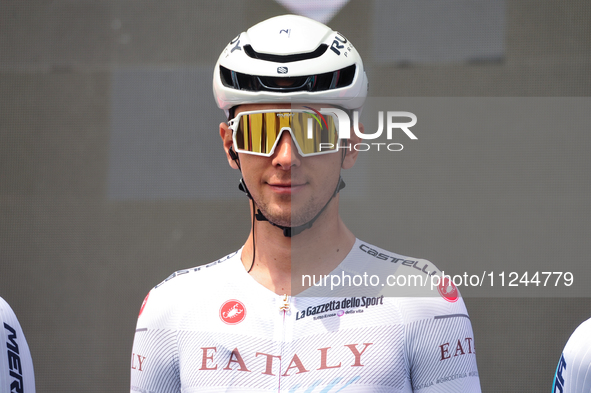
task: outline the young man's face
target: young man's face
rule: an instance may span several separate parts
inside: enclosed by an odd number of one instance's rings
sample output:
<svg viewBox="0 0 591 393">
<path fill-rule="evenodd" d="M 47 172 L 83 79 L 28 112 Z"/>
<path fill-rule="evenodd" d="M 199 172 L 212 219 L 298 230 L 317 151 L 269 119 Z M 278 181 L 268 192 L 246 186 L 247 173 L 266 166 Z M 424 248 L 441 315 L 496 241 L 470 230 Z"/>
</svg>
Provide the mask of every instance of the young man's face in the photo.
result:
<svg viewBox="0 0 591 393">
<path fill-rule="evenodd" d="M 283 131 L 272 156 L 265 157 L 244 153 L 238 153 L 243 178 L 257 206 L 266 217 L 275 224 L 286 226 L 296 226 L 304 224 L 313 219 L 331 198 L 338 183 L 341 167 L 348 168 L 354 164 L 357 155 L 355 151 L 347 153 L 343 161 L 343 150 L 332 153 L 306 157 L 301 156 L 289 132 Z M 236 107 L 234 116 L 241 112 L 271 109 L 283 109 L 290 110 L 290 105 L 272 104 L 249 104 Z M 224 122 L 220 126 L 220 132 L 227 155 L 229 149 L 232 145 L 232 132 Z M 228 161 L 232 167 L 237 168 L 236 163 L 228 156 Z"/>
</svg>

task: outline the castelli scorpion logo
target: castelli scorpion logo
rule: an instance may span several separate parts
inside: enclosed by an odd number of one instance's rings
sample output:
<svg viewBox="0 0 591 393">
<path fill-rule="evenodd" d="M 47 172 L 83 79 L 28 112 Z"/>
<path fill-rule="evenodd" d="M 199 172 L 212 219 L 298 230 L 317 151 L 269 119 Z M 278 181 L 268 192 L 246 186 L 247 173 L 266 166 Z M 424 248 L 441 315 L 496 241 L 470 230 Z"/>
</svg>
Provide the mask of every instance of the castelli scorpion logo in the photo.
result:
<svg viewBox="0 0 591 393">
<path fill-rule="evenodd" d="M 232 300 L 225 301 L 220 308 L 220 318 L 224 323 L 232 325 L 237 324 L 243 321 L 246 315 L 246 309 L 243 303 L 237 300 Z"/>
<path fill-rule="evenodd" d="M 447 301 L 452 303 L 457 301 L 459 296 L 458 295 L 458 291 L 452 280 L 446 277 L 443 277 L 440 282 L 438 286 L 438 290 L 441 296 Z"/>
</svg>

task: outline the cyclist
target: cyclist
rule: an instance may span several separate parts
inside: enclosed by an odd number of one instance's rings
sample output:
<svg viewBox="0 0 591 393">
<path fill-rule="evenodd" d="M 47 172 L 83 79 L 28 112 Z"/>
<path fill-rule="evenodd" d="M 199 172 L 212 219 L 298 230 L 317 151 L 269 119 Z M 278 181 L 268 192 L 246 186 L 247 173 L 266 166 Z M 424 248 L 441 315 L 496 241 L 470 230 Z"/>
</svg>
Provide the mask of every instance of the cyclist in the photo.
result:
<svg viewBox="0 0 591 393">
<path fill-rule="evenodd" d="M 33 364 L 28 345 L 20 325 L 16 316 L 10 306 L 4 299 L 0 297 L 0 341 L 2 348 L 2 353 L 0 356 L 0 392 L 35 392 L 35 382 Z"/>
<path fill-rule="evenodd" d="M 360 109 L 366 99 L 368 83 L 359 54 L 344 36 L 317 22 L 300 16 L 286 15 L 261 22 L 233 39 L 222 53 L 214 69 L 213 90 L 218 106 L 225 111 L 230 122 L 220 124 L 220 134 L 230 167 L 242 172 L 240 187 L 251 200 L 252 223 L 250 234 L 242 249 L 205 266 L 175 272 L 148 294 L 140 311 L 132 353 L 131 390 L 142 392 L 420 392 L 480 392 L 472 328 L 464 304 L 453 284 L 440 285 L 434 294 L 418 287 L 419 297 L 389 297 L 371 288 L 330 292 L 299 279 L 308 276 L 362 277 L 369 272 L 395 272 L 400 275 L 420 274 L 425 279 L 440 273 L 430 262 L 394 254 L 357 239 L 340 219 L 338 211 L 339 193 L 344 185 L 339 172 L 353 166 L 358 154 L 354 149 L 340 147 L 361 140 L 355 131 L 345 140 L 345 129 L 338 124 L 344 113 Z"/>
<path fill-rule="evenodd" d="M 591 318 L 580 324 L 569 339 L 564 349 L 556 369 L 552 392 L 555 393 L 581 393 L 591 391 L 591 347 L 590 343 L 591 331 Z"/>
</svg>

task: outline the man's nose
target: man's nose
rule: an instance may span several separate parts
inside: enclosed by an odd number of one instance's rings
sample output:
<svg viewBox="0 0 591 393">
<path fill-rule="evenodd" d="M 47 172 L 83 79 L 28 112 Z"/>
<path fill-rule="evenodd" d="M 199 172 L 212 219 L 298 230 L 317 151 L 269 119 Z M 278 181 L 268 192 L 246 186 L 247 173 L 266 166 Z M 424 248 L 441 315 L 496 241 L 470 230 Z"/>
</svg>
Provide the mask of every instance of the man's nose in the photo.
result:
<svg viewBox="0 0 591 393">
<path fill-rule="evenodd" d="M 288 130 L 284 130 L 281 135 L 273 155 L 273 165 L 278 165 L 287 170 L 294 166 L 298 166 L 300 164 L 301 156 L 300 156 L 294 141 L 291 136 L 290 132 Z"/>
</svg>

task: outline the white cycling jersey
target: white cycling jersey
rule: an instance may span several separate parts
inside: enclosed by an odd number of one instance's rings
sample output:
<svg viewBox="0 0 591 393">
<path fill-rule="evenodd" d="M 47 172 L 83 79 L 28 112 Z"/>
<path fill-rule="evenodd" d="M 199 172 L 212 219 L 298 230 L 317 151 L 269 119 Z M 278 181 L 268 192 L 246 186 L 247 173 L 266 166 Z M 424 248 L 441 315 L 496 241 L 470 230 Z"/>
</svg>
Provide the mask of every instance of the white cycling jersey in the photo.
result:
<svg viewBox="0 0 591 393">
<path fill-rule="evenodd" d="M 0 340 L 2 347 L 2 353 L 0 356 L 0 392 L 21 393 L 35 393 L 35 384 L 33 364 L 28 345 L 20 325 L 13 311 L 6 301 L 0 297 Z"/>
<path fill-rule="evenodd" d="M 322 393 L 351 392 L 480 392 L 473 334 L 466 308 L 456 289 L 451 287 L 436 289 L 424 297 L 387 297 L 379 292 L 369 295 L 320 297 L 280 296 L 259 284 L 245 271 L 239 251 L 210 264 L 174 273 L 149 293 L 140 310 L 131 359 L 131 391 L 148 393 L 183 392 L 293 392 Z M 400 256 L 356 240 L 352 250 L 333 273 L 339 275 L 362 275 L 376 266 L 388 267 L 389 272 L 404 275 L 411 274 L 426 278 L 438 272 L 430 262 Z"/>
<path fill-rule="evenodd" d="M 591 392 L 591 319 L 588 319 L 579 326 L 573 333 L 569 339 L 564 349 L 556 370 L 552 392 L 559 393 L 586 393 Z"/>
</svg>

